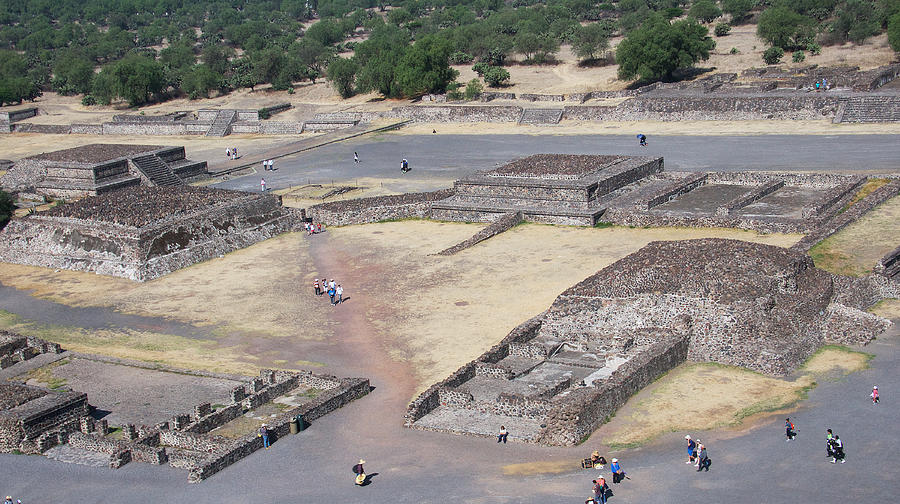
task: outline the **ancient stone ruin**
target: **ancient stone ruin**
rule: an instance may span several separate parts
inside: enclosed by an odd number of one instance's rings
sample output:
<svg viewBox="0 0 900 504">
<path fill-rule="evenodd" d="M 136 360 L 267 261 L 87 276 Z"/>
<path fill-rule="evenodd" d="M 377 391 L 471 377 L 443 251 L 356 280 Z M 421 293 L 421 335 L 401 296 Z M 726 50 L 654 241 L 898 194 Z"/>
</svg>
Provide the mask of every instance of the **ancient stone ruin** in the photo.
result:
<svg viewBox="0 0 900 504">
<path fill-rule="evenodd" d="M 824 343 L 865 344 L 890 325 L 889 321 L 841 303 L 848 284 L 817 268 L 804 252 L 735 240 L 704 239 L 675 242 L 654 242 L 611 265 L 563 292 L 547 311 L 513 330 L 503 341 L 441 382 L 431 387 L 410 404 L 406 418 L 408 427 L 465 434 L 492 435 L 498 425 L 506 425 L 515 439 L 554 445 L 573 445 L 584 439 L 639 390 L 685 360 L 735 365 L 778 376 L 790 373 Z M 880 295 L 900 297 L 899 284 L 882 280 Z"/>
<path fill-rule="evenodd" d="M 663 171 L 663 159 L 659 157 L 644 157 L 589 155 L 544 155 L 531 156 L 510 162 L 498 168 L 470 176 L 454 183 L 454 196 L 432 205 L 432 218 L 440 220 L 461 221 L 492 221 L 509 212 L 522 212 L 528 221 L 575 225 L 594 225 L 605 209 L 605 201 L 617 190 L 645 177 Z"/>
<path fill-rule="evenodd" d="M 233 251 L 298 228 L 300 221 L 292 211 L 283 207 L 278 196 L 181 185 L 169 187 L 135 186 L 86 198 L 13 220 L 0 233 L 0 261 L 31 265 L 93 272 L 141 281 L 150 280 L 195 263 Z"/>
<path fill-rule="evenodd" d="M 185 179 L 205 174 L 207 164 L 186 159 L 184 147 L 168 147 L 147 145 L 91 144 L 78 147 L 27 157 L 15 163 L 0 180 L 0 185 L 6 189 L 18 192 L 30 192 L 54 198 L 73 198 L 106 193 L 114 190 L 138 185 L 165 186 L 183 185 Z"/>
<path fill-rule="evenodd" d="M 23 383 L 31 376 L 25 371 L 0 384 L 0 453 L 18 452 L 43 455 L 58 460 L 86 462 L 99 460 L 105 467 L 118 468 L 132 461 L 157 465 L 166 464 L 188 471 L 188 482 L 199 482 L 263 447 L 262 440 L 256 436 L 259 420 L 253 414 L 263 408 L 272 443 L 291 434 L 291 421 L 302 421 L 304 426 L 370 393 L 369 380 L 362 378 L 341 378 L 304 371 L 300 372 L 261 370 L 258 377 L 250 378 L 181 369 L 63 351 L 55 344 L 38 339 L 0 331 L 0 357 L 5 373 L 15 373 L 17 364 L 42 353 L 51 353 L 43 364 L 51 367 L 71 365 L 68 361 L 75 360 L 104 363 L 122 368 L 118 373 L 145 371 L 161 375 L 170 373 L 234 385 L 227 397 L 220 398 L 221 404 L 199 403 L 188 413 L 180 413 L 151 425 L 122 424 L 113 427 L 104 416 L 117 413 L 92 406 L 86 393 L 65 389 L 53 390 Z M 159 377 L 164 383 L 171 383 L 171 378 Z"/>
</svg>

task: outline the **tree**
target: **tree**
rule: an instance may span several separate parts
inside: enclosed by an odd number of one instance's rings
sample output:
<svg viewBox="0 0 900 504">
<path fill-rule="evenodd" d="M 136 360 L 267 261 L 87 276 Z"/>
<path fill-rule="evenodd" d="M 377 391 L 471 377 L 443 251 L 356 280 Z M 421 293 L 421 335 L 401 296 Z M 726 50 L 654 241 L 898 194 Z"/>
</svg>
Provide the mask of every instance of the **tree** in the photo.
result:
<svg viewBox="0 0 900 504">
<path fill-rule="evenodd" d="M 201 60 L 211 71 L 223 75 L 230 69 L 230 59 L 234 54 L 234 50 L 229 47 L 217 45 L 209 45 L 203 48 L 201 55 Z"/>
<path fill-rule="evenodd" d="M 812 19 L 797 13 L 785 7 L 775 6 L 767 9 L 760 14 L 757 27 L 757 35 L 771 45 L 785 49 L 802 48 L 814 37 L 815 23 Z"/>
<path fill-rule="evenodd" d="M 87 58 L 68 52 L 60 57 L 55 63 L 53 69 L 53 77 L 51 81 L 52 88 L 63 95 L 83 94 L 90 92 L 92 80 L 94 76 L 94 64 Z"/>
<path fill-rule="evenodd" d="M 742 22 L 747 18 L 750 11 L 754 5 L 754 0 L 723 0 L 722 5 L 722 10 L 726 13 L 731 15 L 731 23 L 736 24 Z"/>
<path fill-rule="evenodd" d="M 337 57 L 327 66 L 327 78 L 343 98 L 348 98 L 354 95 L 354 83 L 358 69 L 357 65 L 353 60 L 339 57 Z"/>
<path fill-rule="evenodd" d="M 156 61 L 141 55 L 131 55 L 121 60 L 105 66 L 102 70 L 93 80 L 92 93 L 101 104 L 109 104 L 113 99 L 120 97 L 128 101 L 131 106 L 137 106 L 148 102 L 151 96 L 160 93 L 165 90 L 166 84 L 164 70 L 161 64 Z"/>
<path fill-rule="evenodd" d="M 889 43 L 895 51 L 900 52 L 900 11 L 889 18 L 887 31 Z"/>
<path fill-rule="evenodd" d="M 501 67 L 493 66 L 487 69 L 484 74 L 484 81 L 491 87 L 499 87 L 508 84 L 510 77 L 509 71 Z"/>
<path fill-rule="evenodd" d="M 690 19 L 680 20 L 673 23 L 658 15 L 653 15 L 643 26 L 629 33 L 617 47 L 616 59 L 620 66 L 618 73 L 621 79 L 630 79 L 637 76 L 644 80 L 671 79 L 675 70 L 690 67 L 698 61 L 708 59 L 710 51 L 715 47 L 715 43 L 708 35 L 708 30 L 695 20 Z"/>
<path fill-rule="evenodd" d="M 436 93 L 441 93 L 445 91 L 448 83 L 453 82 L 459 73 L 449 65 L 449 57 L 453 49 L 452 44 L 444 38 L 430 35 L 424 37 L 411 46 L 407 48 L 399 63 L 397 70 L 397 78 L 402 94 L 407 97 L 417 96 L 427 92 Z"/>
<path fill-rule="evenodd" d="M 721 16 L 722 12 L 712 0 L 696 0 L 688 11 L 688 15 L 704 22 L 709 23 L 718 17 Z"/>
<path fill-rule="evenodd" d="M 291 49 L 291 54 L 304 69 L 304 74 L 314 83 L 316 78 L 322 75 L 330 62 L 334 57 L 333 50 L 312 39 L 303 38 L 299 43 L 292 44 Z"/>
<path fill-rule="evenodd" d="M 191 70 L 186 72 L 183 78 L 182 85 L 182 90 L 187 93 L 190 99 L 208 98 L 210 91 L 223 88 L 224 80 L 222 75 L 213 71 L 208 65 L 204 64 L 194 66 Z"/>
<path fill-rule="evenodd" d="M 32 100 L 41 95 L 40 88 L 26 75 L 27 64 L 24 58 L 18 54 L 12 51 L 4 51 L 0 50 L 0 105 L 15 103 L 20 103 L 24 100 Z"/>
<path fill-rule="evenodd" d="M 597 57 L 597 53 L 601 53 L 605 51 L 609 48 L 609 31 L 607 26 L 597 23 L 593 23 L 579 29 L 576 33 L 573 42 L 572 47 L 576 55 L 583 60 L 592 60 Z"/>
</svg>

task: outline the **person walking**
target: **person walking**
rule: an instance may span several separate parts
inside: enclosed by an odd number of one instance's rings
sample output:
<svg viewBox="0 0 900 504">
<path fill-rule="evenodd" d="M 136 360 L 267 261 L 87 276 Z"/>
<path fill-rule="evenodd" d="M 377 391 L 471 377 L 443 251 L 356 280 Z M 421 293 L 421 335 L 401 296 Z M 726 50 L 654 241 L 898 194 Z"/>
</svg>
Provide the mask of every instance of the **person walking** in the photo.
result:
<svg viewBox="0 0 900 504">
<path fill-rule="evenodd" d="M 269 171 L 274 171 L 274 161 L 273 159 L 269 159 L 268 162 L 268 167 Z"/>
<path fill-rule="evenodd" d="M 708 472 L 711 464 L 711 461 L 708 456 L 706 448 L 703 444 L 698 444 L 698 466 L 697 473 L 704 469 Z"/>
<path fill-rule="evenodd" d="M 796 436 L 795 425 L 791 422 L 789 418 L 786 418 L 785 425 L 786 442 L 792 441 Z"/>
<path fill-rule="evenodd" d="M 366 474 L 363 465 L 367 462 L 361 458 L 358 463 L 353 467 L 353 471 L 356 475 L 355 484 L 361 486 L 365 483 L 366 478 Z"/>
<path fill-rule="evenodd" d="M 226 151 L 226 157 L 229 159 L 231 159 L 231 148 L 227 148 Z"/>
<path fill-rule="evenodd" d="M 269 434 L 267 426 L 264 422 L 259 429 L 258 437 L 262 438 L 265 449 L 268 450 L 270 445 L 269 440 Z"/>
<path fill-rule="evenodd" d="M 695 459 L 696 442 L 692 439 L 690 435 L 685 435 L 685 439 L 687 442 L 687 449 L 688 459 L 687 464 L 693 464 Z"/>
<path fill-rule="evenodd" d="M 331 305 L 334 306 L 335 304 L 335 295 L 336 291 L 334 287 L 331 287 L 330 284 L 327 293 L 329 296 Z"/>
<path fill-rule="evenodd" d="M 327 281 L 324 277 L 321 282 L 321 288 L 322 294 L 323 294 L 327 293 L 328 287 Z"/>
<path fill-rule="evenodd" d="M 832 447 L 832 459 L 831 463 L 835 464 L 838 459 L 841 463 L 845 463 L 845 456 L 843 444 L 838 435 L 834 435 L 831 443 Z"/>
<path fill-rule="evenodd" d="M 638 134 L 637 137 L 639 140 L 639 145 L 642 147 L 647 147 L 647 137 L 643 134 Z"/>
<path fill-rule="evenodd" d="M 268 169 L 268 161 L 264 159 L 263 161 L 262 159 L 262 166 L 264 171 L 267 171 Z"/>
<path fill-rule="evenodd" d="M 232 160 L 237 160 L 238 158 L 238 152 L 237 148 L 232 148 Z"/>
<path fill-rule="evenodd" d="M 337 299 L 336 304 L 341 304 L 342 302 L 342 297 L 343 291 L 342 287 L 339 283 L 336 288 L 336 293 Z"/>
<path fill-rule="evenodd" d="M 316 279 L 314 279 L 314 291 L 316 296 L 320 295 L 320 290 L 319 281 L 316 277 Z"/>
<path fill-rule="evenodd" d="M 360 160 L 357 152 L 354 152 L 354 161 L 357 165 L 360 164 Z"/>
<path fill-rule="evenodd" d="M 873 386 L 873 390 L 870 395 L 871 399 L 872 397 L 873 405 L 878 404 L 880 400 L 879 395 L 879 393 L 877 385 Z"/>
<path fill-rule="evenodd" d="M 497 438 L 497 443 L 500 443 L 502 441 L 505 445 L 507 442 L 508 432 L 505 427 L 506 426 L 501 425 Z"/>
<path fill-rule="evenodd" d="M 832 442 L 833 438 L 833 434 L 832 429 L 826 429 L 826 448 L 827 458 L 832 458 L 833 456 Z"/>
<path fill-rule="evenodd" d="M 598 477 L 598 479 L 592 481 L 594 485 L 593 486 L 594 499 L 597 504 L 606 504 L 607 500 L 607 496 L 608 486 L 604 477 Z"/>
<path fill-rule="evenodd" d="M 616 484 L 620 483 L 625 477 L 626 474 L 624 470 L 622 470 L 617 458 L 613 458 L 610 467 L 610 469 L 613 475 L 613 483 Z"/>
<path fill-rule="evenodd" d="M 266 190 L 266 182 L 264 178 L 261 178 L 260 184 L 261 190 L 261 192 L 265 192 Z"/>
</svg>

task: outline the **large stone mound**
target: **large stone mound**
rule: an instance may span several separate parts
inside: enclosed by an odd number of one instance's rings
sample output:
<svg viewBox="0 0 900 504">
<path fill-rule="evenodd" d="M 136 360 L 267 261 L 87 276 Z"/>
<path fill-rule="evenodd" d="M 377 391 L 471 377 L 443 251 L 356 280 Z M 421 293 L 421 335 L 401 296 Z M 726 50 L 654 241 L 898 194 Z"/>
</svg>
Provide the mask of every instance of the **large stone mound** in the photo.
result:
<svg viewBox="0 0 900 504">
<path fill-rule="evenodd" d="M 812 259 L 800 251 L 727 239 L 702 239 L 677 242 L 652 242 L 635 253 L 612 264 L 562 293 L 546 312 L 520 325 L 498 344 L 422 394 L 408 408 L 407 425 L 414 428 L 477 435 L 491 435 L 499 424 L 515 427 L 515 440 L 567 446 L 582 441 L 639 390 L 683 361 L 708 361 L 740 366 L 771 375 L 788 375 L 824 343 L 865 344 L 886 328 L 891 322 L 861 311 L 891 290 L 891 281 L 883 277 L 877 282 L 847 282 L 813 266 Z M 864 295 L 851 295 L 862 288 Z"/>
</svg>

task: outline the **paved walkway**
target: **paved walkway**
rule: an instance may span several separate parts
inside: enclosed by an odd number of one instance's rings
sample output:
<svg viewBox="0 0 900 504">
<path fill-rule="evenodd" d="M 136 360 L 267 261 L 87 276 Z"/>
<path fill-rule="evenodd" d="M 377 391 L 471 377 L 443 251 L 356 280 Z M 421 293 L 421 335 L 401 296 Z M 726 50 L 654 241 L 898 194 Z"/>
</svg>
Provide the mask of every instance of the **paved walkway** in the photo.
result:
<svg viewBox="0 0 900 504">
<path fill-rule="evenodd" d="M 246 156 L 241 156 L 238 160 L 222 161 L 213 162 L 208 165 L 208 170 L 211 175 L 220 175 L 238 171 L 242 169 L 259 166 L 264 159 L 279 159 L 294 154 L 311 150 L 319 147 L 369 134 L 396 129 L 401 127 L 409 121 L 397 121 L 385 125 L 359 124 L 352 127 L 338 130 L 281 145 L 276 148 Z"/>
</svg>

